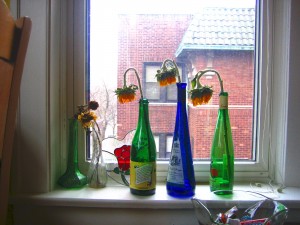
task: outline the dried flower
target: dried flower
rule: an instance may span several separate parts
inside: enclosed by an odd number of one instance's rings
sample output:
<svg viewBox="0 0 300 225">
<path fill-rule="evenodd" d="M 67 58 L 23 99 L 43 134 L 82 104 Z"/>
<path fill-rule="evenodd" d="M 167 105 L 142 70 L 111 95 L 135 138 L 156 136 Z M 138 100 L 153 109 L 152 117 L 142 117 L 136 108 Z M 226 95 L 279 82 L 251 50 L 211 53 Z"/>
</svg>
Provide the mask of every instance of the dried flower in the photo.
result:
<svg viewBox="0 0 300 225">
<path fill-rule="evenodd" d="M 129 68 L 125 71 L 124 76 L 124 83 L 123 88 L 117 88 L 115 91 L 116 94 L 118 98 L 118 101 L 122 104 L 131 102 L 135 100 L 136 98 L 136 92 L 138 89 L 140 90 L 141 98 L 143 98 L 143 94 L 142 90 L 139 76 L 135 68 Z M 133 70 L 135 73 L 138 83 L 139 86 L 132 84 L 131 83 L 128 87 L 126 84 L 126 76 L 128 71 L 131 71 L 129 70 Z"/>
<path fill-rule="evenodd" d="M 135 85 L 132 84 L 127 87 L 127 86 L 122 87 L 124 88 L 117 88 L 115 91 L 116 94 L 118 98 L 118 101 L 122 104 L 134 101 L 136 97 L 136 92 L 138 89 L 139 88 Z"/>
<path fill-rule="evenodd" d="M 205 86 L 201 85 L 200 81 L 199 81 L 202 76 L 203 75 L 208 72 L 213 72 L 217 74 L 219 81 L 221 89 L 221 92 L 223 92 L 223 82 L 219 74 L 216 70 L 210 69 L 207 70 L 199 71 L 195 76 L 191 82 L 192 89 L 189 91 L 190 97 L 190 101 L 193 105 L 194 106 L 202 105 L 203 104 L 207 104 L 210 100 L 212 96 L 213 92 L 213 88 L 206 85 Z"/>
<path fill-rule="evenodd" d="M 176 83 L 176 77 L 178 77 L 178 81 L 180 84 L 181 80 L 179 74 L 178 68 L 174 60 L 166 59 L 163 63 L 161 69 L 159 70 L 157 70 L 157 74 L 155 76 L 160 86 L 167 86 Z"/>
<path fill-rule="evenodd" d="M 190 98 L 193 105 L 194 106 L 205 104 L 207 104 L 211 98 L 213 93 L 213 91 L 212 87 L 207 86 L 203 86 L 200 88 L 191 90 L 189 93 L 190 93 Z"/>
<path fill-rule="evenodd" d="M 86 112 L 79 113 L 77 118 L 80 123 L 81 121 L 81 123 L 83 127 L 84 128 L 88 128 L 92 126 L 93 124 L 97 119 L 97 117 L 95 113 L 91 111 L 84 111 Z"/>
<path fill-rule="evenodd" d="M 96 101 L 90 101 L 88 104 L 88 108 L 92 110 L 97 110 L 97 109 L 99 106 L 98 102 Z"/>
<path fill-rule="evenodd" d="M 176 83 L 176 70 L 175 68 L 171 68 L 171 69 L 162 70 L 158 70 L 156 76 L 158 83 L 159 81 L 160 86 L 167 86 Z"/>
</svg>

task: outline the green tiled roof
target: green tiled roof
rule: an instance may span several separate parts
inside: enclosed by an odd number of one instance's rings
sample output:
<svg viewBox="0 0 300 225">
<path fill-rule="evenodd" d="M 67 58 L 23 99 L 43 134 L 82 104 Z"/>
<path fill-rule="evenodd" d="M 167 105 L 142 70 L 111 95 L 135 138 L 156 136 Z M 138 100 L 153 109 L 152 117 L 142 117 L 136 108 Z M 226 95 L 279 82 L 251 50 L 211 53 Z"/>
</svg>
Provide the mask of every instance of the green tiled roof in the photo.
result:
<svg viewBox="0 0 300 225">
<path fill-rule="evenodd" d="M 185 50 L 190 50 L 188 51 L 203 49 L 236 50 L 254 50 L 255 40 L 255 8 L 204 8 L 201 13 L 195 15 L 183 37 L 183 38 L 176 52 L 176 57 L 180 56 Z"/>
</svg>

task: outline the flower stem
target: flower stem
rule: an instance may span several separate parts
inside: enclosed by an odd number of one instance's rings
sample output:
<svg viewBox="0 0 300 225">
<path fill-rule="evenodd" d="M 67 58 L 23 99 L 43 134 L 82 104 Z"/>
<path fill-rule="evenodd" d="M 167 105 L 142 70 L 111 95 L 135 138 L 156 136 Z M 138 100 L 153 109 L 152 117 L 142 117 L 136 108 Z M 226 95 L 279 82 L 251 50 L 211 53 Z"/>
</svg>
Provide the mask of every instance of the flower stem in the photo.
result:
<svg viewBox="0 0 300 225">
<path fill-rule="evenodd" d="M 168 63 L 168 62 L 172 64 L 173 65 L 174 65 L 176 71 L 176 75 L 178 78 L 178 82 L 181 83 L 181 78 L 180 76 L 178 67 L 174 60 L 168 59 L 164 60 L 164 61 L 162 65 L 162 69 L 165 70 L 166 70 L 166 63 Z"/>
<path fill-rule="evenodd" d="M 124 87 L 126 87 L 126 75 L 128 71 L 132 70 L 134 71 L 137 78 L 140 92 L 142 100 L 143 98 L 143 94 L 141 86 L 140 78 L 136 69 L 131 67 L 132 68 L 129 68 L 125 71 L 124 76 Z"/>
<path fill-rule="evenodd" d="M 220 74 L 218 73 L 219 72 L 213 69 L 208 69 L 206 70 L 205 70 L 197 72 L 197 74 L 195 75 L 196 77 L 197 84 L 198 88 L 200 86 L 201 88 L 201 85 L 199 81 L 199 80 L 205 73 L 209 72 L 213 72 L 217 74 L 219 80 L 221 91 L 221 93 L 224 92 L 223 84 L 223 80 L 221 78 Z"/>
<path fill-rule="evenodd" d="M 95 120 L 94 122 L 95 126 L 96 124 L 97 130 L 96 132 L 94 125 L 92 128 L 96 135 L 99 146 L 99 149 L 100 153 L 99 158 L 102 154 L 102 141 L 100 137 L 101 132 L 98 124 Z"/>
</svg>

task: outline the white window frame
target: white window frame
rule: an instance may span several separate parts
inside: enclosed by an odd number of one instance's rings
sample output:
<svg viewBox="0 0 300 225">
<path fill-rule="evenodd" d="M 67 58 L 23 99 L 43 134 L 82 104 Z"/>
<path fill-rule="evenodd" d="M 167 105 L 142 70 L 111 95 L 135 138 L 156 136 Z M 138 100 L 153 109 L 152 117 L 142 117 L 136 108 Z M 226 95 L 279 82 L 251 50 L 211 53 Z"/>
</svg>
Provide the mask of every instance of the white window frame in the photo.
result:
<svg viewBox="0 0 300 225">
<path fill-rule="evenodd" d="M 260 34 L 263 38 L 259 43 L 259 52 L 260 52 L 258 71 L 260 79 L 256 84 L 260 94 L 258 97 L 260 104 L 257 106 L 255 114 L 256 114 L 257 126 L 253 127 L 257 130 L 257 156 L 258 160 L 255 162 L 235 162 L 235 181 L 249 181 L 249 178 L 259 181 L 265 181 L 270 179 L 274 179 L 274 169 L 270 160 L 274 161 L 276 157 L 272 159 L 274 153 L 270 159 L 270 150 L 272 141 L 272 129 L 271 125 L 274 124 L 274 119 L 269 115 L 272 111 L 273 103 L 274 99 L 272 97 L 273 91 L 272 86 L 273 82 L 272 65 L 273 29 L 273 0 L 261 1 L 261 12 L 258 14 L 261 19 Z M 72 73 L 69 73 L 67 78 L 70 82 L 68 101 L 72 105 L 68 105 L 68 109 L 74 109 L 74 106 L 81 104 L 85 101 L 84 91 L 84 76 L 85 72 L 84 59 L 85 40 L 84 33 L 84 16 L 85 6 L 84 8 L 85 1 L 74 1 L 74 10 L 69 17 L 74 19 L 73 29 L 68 29 L 68 36 L 74 41 L 70 47 L 69 56 L 74 61 L 68 64 L 71 68 Z M 208 181 L 209 162 L 199 162 L 194 162 L 196 181 Z M 164 181 L 167 174 L 168 162 L 158 162 L 158 181 Z M 80 151 L 79 159 L 80 165 L 85 171 L 88 167 L 88 162 L 85 161 L 85 151 Z M 80 149 L 84 149 L 84 141 L 82 138 L 79 144 Z"/>
</svg>

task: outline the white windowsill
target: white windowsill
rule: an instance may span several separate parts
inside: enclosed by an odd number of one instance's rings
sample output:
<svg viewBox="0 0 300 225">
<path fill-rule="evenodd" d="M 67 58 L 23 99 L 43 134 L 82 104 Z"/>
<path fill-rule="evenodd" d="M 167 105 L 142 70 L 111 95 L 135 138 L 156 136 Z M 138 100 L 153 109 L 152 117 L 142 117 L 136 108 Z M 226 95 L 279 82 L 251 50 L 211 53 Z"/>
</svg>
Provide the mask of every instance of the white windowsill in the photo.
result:
<svg viewBox="0 0 300 225">
<path fill-rule="evenodd" d="M 169 196 L 166 191 L 165 184 L 158 184 L 156 194 L 149 196 L 136 196 L 131 194 L 129 188 L 124 186 L 110 186 L 100 189 L 94 189 L 86 187 L 78 190 L 72 190 L 58 189 L 49 193 L 19 196 L 15 196 L 11 198 L 15 211 L 16 225 L 22 225 L 26 224 L 35 225 L 50 225 L 57 224 L 66 225 L 70 224 L 74 225 L 91 224 L 98 224 L 113 225 L 117 224 L 130 225 L 139 225 L 141 220 L 143 225 L 163 224 L 170 225 L 196 225 L 198 224 L 190 198 L 180 199 Z M 235 185 L 235 190 L 244 190 L 242 191 L 235 191 L 233 195 L 229 196 L 219 196 L 211 193 L 207 184 L 201 184 L 196 186 L 196 193 L 194 197 L 199 198 L 207 207 L 213 216 L 220 212 L 224 212 L 234 206 L 243 211 L 247 208 L 263 198 L 243 191 L 247 190 L 249 191 L 254 190 L 247 184 Z M 295 188 L 289 187 L 284 189 L 283 193 L 263 193 L 267 196 L 277 200 L 287 206 L 289 210 L 288 215 L 287 224 L 299 224 L 300 218 L 300 188 Z M 263 187 L 260 192 L 270 192 Z"/>
<path fill-rule="evenodd" d="M 156 188 L 156 194 L 149 196 L 140 196 L 132 195 L 128 187 L 122 186 L 108 186 L 104 188 L 96 189 L 86 187 L 79 189 L 59 189 L 46 193 L 29 195 L 13 196 L 11 200 L 13 204 L 18 204 L 27 203 L 25 204 L 52 206 L 89 207 L 112 208 L 166 208 L 170 209 L 187 208 L 192 208 L 191 198 L 176 198 L 172 197 L 167 194 L 165 184 L 158 184 Z M 199 184 L 196 188 L 195 196 L 212 208 L 228 207 L 228 204 L 232 205 L 237 204 L 243 207 L 264 198 L 262 196 L 251 193 L 253 191 L 264 195 L 273 199 L 281 202 L 290 208 L 295 208 L 300 209 L 300 188 L 287 187 L 283 189 L 283 193 L 278 193 L 275 188 L 274 192 L 272 192 L 268 185 L 262 184 L 262 187 L 251 187 L 250 184 L 243 184 L 235 185 L 233 195 L 221 196 L 211 193 L 207 184 Z"/>
</svg>

